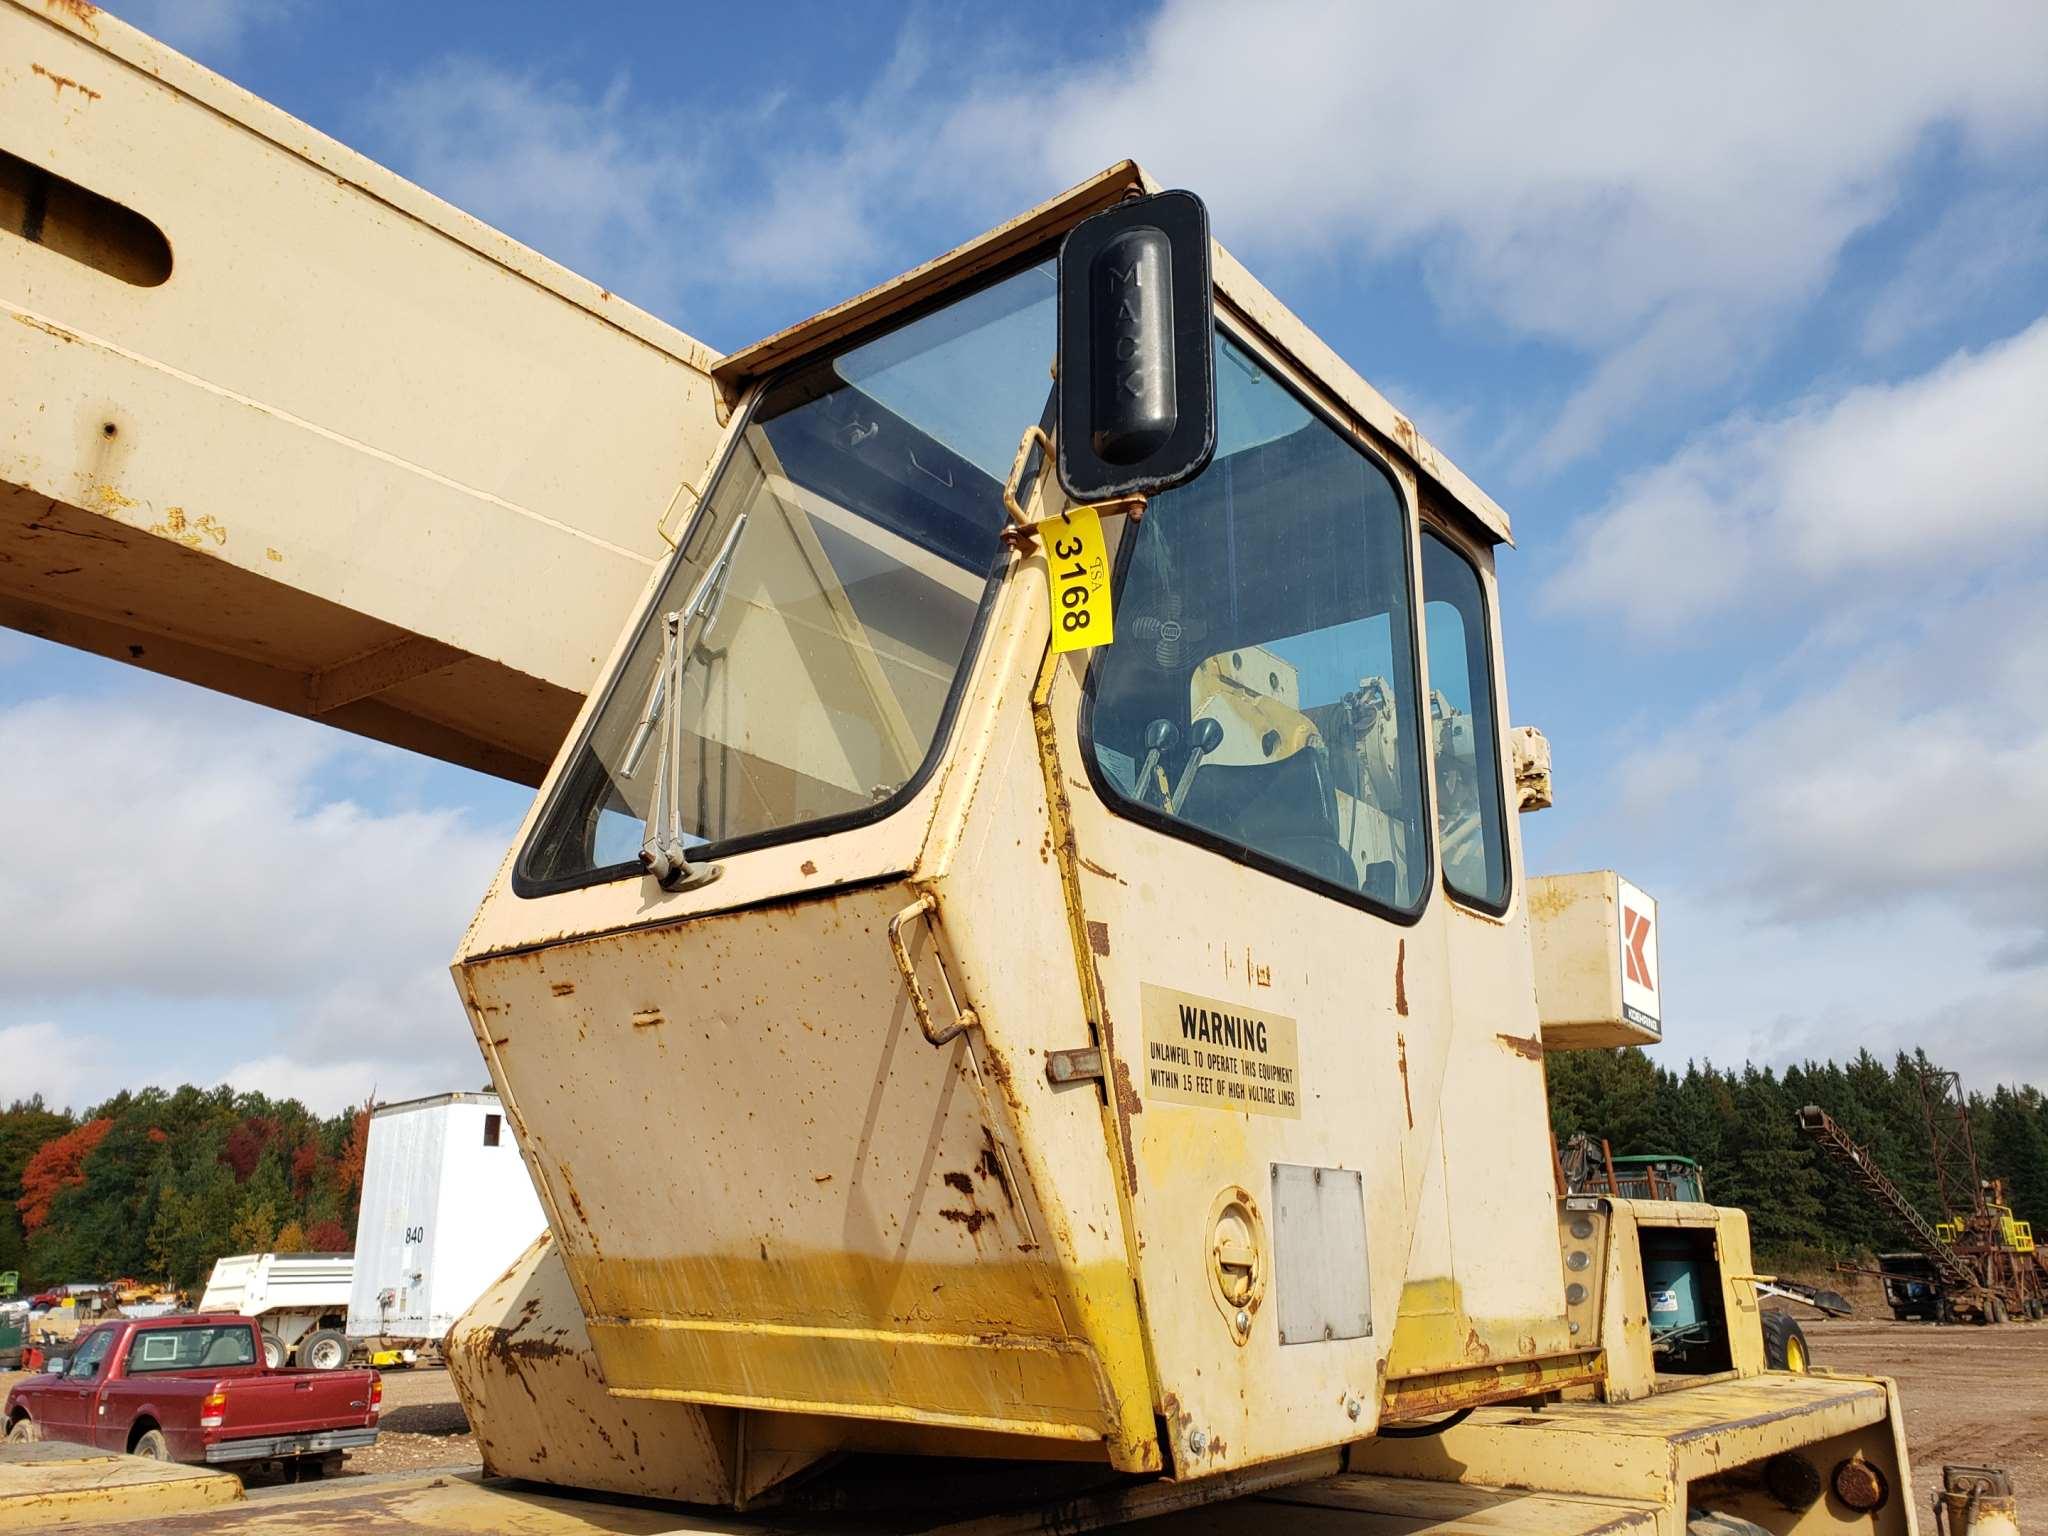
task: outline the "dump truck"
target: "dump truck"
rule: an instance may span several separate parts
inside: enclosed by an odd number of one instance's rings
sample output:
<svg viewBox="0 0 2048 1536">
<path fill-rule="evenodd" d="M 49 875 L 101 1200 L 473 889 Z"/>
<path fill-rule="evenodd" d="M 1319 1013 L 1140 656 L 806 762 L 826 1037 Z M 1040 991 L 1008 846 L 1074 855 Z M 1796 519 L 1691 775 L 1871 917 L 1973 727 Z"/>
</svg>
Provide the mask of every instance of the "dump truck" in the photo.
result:
<svg viewBox="0 0 2048 1536">
<path fill-rule="evenodd" d="M 1203 204 L 1124 161 L 888 283 L 724 357 L 523 248 L 86 4 L 3 0 L 0 325 L 0 619 L 35 633 L 536 786 L 539 794 L 454 956 L 455 984 L 548 1226 L 451 1330 L 445 1347 L 487 1474 L 292 1493 L 294 1530 L 1101 1529 L 1639 1532 L 1917 1529 L 1897 1392 L 1884 1379 L 1767 1370 L 1746 1217 L 1738 1209 L 1562 1190 L 1548 1137 L 1544 1055 L 1662 1037 L 1656 904 L 1612 871 L 1544 878 L 1526 868 L 1518 818 L 1550 801 L 1548 747 L 1509 715 L 1498 593 L 1510 517 L 1210 236 Z M 151 1530 L 222 1530 L 287 1516 L 151 1473 L 127 1505 Z M 37 1461 L 0 1480 L 46 1503 L 86 1484 L 103 1512 L 119 1475 Z M 1644 1277 L 1684 1288 L 1700 1337 L 1681 1357 L 1656 1350 Z"/>
</svg>

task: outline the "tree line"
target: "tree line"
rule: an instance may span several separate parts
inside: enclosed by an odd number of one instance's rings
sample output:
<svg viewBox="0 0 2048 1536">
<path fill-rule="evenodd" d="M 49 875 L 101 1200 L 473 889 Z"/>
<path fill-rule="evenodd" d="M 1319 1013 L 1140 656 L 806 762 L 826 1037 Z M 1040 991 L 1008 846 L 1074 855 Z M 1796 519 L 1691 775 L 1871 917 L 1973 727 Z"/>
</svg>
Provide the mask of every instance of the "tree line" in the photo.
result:
<svg viewBox="0 0 2048 1536">
<path fill-rule="evenodd" d="M 1758 1258 L 1780 1266 L 1847 1258 L 1915 1246 L 1909 1237 L 1844 1168 L 1800 1133 L 1795 1116 L 1803 1105 L 1819 1105 L 1872 1154 L 1887 1176 L 1930 1222 L 1944 1219 L 1921 1089 L 1922 1072 L 1935 1067 L 1923 1051 L 1899 1054 L 1889 1066 L 1866 1050 L 1844 1065 L 1811 1062 L 1777 1071 L 1748 1064 L 1735 1070 L 1696 1062 L 1679 1071 L 1656 1065 L 1641 1050 L 1573 1051 L 1547 1057 L 1552 1128 L 1561 1140 L 1579 1132 L 1609 1142 L 1615 1154 L 1654 1153 L 1689 1156 L 1703 1167 L 1709 1201 L 1747 1209 Z M 1985 1178 L 2001 1178 L 2017 1219 L 2031 1221 L 2048 1243 L 2048 1100 L 2033 1086 L 1999 1086 L 1989 1094 L 1969 1094 L 1970 1123 L 1980 1171 Z M 1952 1184 L 1967 1187 L 1968 1171 L 1951 1164 Z"/>
<path fill-rule="evenodd" d="M 347 1252 L 353 1250 L 368 1124 L 367 1108 L 319 1118 L 299 1103 L 232 1088 L 124 1091 L 81 1115 L 51 1109 L 37 1096 L 0 1108 L 0 1272 L 18 1270 L 25 1288 L 129 1278 L 197 1290 L 221 1255 L 265 1251 Z"/>
<path fill-rule="evenodd" d="M 38 1096 L 0 1108 L 0 1271 L 20 1270 L 24 1288 L 131 1277 L 196 1290 L 224 1253 L 352 1250 L 368 1128 L 367 1107 L 319 1118 L 295 1100 L 190 1086 L 121 1093 L 81 1115 L 50 1109 Z M 1676 1153 L 1701 1164 L 1710 1200 L 1747 1209 L 1759 1258 L 1779 1265 L 1864 1255 L 1909 1245 L 1907 1235 L 1797 1130 L 1796 1110 L 1817 1103 L 1875 1155 L 1887 1174 L 1930 1220 L 1942 1218 L 1920 1089 L 1925 1053 L 1901 1054 L 1889 1066 L 1865 1051 L 1844 1065 L 1808 1063 L 1783 1070 L 1690 1063 L 1680 1073 L 1631 1050 L 1561 1052 L 1547 1057 L 1552 1128 L 1561 1141 L 1579 1132 L 1608 1141 L 1615 1153 Z M 1969 1096 L 1973 1134 L 1983 1174 L 2003 1179 L 2015 1214 L 2048 1236 L 2048 1101 L 2031 1085 Z"/>
</svg>

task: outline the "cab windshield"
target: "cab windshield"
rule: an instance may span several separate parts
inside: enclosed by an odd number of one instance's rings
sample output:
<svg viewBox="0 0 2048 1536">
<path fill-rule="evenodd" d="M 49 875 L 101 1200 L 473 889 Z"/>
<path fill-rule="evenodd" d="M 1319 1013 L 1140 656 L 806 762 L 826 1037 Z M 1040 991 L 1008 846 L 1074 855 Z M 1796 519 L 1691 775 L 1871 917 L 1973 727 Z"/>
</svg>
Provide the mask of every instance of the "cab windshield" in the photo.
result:
<svg viewBox="0 0 2048 1536">
<path fill-rule="evenodd" d="M 868 341 L 774 380 L 752 410 L 515 872 L 525 894 L 641 874 L 639 855 L 668 727 L 679 722 L 681 750 L 668 774 L 688 847 L 707 858 L 876 818 L 917 788 L 935 758 L 999 563 L 1002 483 L 1024 426 L 1041 420 L 1050 389 L 1056 298 L 1051 266 L 1029 267 Z M 662 659 L 667 615 L 676 614 L 682 685 L 673 701 Z"/>
</svg>

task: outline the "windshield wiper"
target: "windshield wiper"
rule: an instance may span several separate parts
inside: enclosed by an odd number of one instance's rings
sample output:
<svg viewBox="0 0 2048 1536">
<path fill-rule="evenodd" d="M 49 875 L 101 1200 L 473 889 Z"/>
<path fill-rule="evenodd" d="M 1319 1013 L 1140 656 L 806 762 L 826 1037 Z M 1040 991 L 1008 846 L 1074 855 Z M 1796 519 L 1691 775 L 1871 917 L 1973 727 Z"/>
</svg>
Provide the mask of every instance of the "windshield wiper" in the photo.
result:
<svg viewBox="0 0 2048 1536">
<path fill-rule="evenodd" d="M 716 555 L 682 607 L 662 616 L 663 647 L 646 702 L 618 771 L 620 778 L 632 778 L 658 725 L 661 730 L 655 788 L 648 814 L 640 861 L 666 890 L 683 890 L 708 883 L 722 872 L 716 864 L 695 869 L 689 864 L 683 840 L 681 789 L 683 749 L 682 693 L 685 670 L 697 651 L 699 638 L 715 620 L 722 605 L 737 547 L 748 523 L 748 513 L 739 513 Z"/>
</svg>

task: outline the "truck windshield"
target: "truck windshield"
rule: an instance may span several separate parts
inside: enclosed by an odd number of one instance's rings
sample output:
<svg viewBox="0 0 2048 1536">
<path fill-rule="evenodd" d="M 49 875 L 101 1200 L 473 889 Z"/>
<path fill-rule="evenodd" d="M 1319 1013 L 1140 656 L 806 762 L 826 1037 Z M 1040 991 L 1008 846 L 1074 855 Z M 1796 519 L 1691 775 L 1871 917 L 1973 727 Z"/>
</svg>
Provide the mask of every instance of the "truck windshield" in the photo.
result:
<svg viewBox="0 0 2048 1536">
<path fill-rule="evenodd" d="M 681 710 L 680 772 L 671 771 L 687 845 L 709 859 L 791 836 L 848 826 L 882 815 L 920 783 L 936 754 L 998 562 L 1002 482 L 1024 427 L 1041 419 L 1050 389 L 1056 294 L 1050 265 L 1025 269 L 841 353 L 802 366 L 767 387 L 720 469 L 619 672 L 515 871 L 524 894 L 635 875 L 670 709 Z M 683 667 L 679 700 L 661 679 L 664 619 L 676 612 Z"/>
<path fill-rule="evenodd" d="M 129 1375 L 255 1364 L 253 1336 L 248 1323 L 220 1325 L 199 1325 L 146 1330 L 137 1334 L 130 1348 L 127 1369 Z"/>
</svg>

